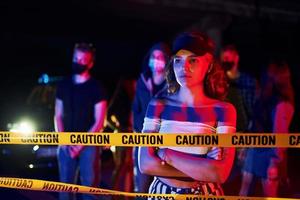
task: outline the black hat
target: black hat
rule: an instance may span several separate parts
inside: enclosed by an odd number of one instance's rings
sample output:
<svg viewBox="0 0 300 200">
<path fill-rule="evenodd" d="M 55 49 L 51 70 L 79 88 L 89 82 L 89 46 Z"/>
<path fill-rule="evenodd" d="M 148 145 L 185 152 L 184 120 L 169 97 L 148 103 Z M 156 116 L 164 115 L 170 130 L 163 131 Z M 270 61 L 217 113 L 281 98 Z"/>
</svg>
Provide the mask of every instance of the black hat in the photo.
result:
<svg viewBox="0 0 300 200">
<path fill-rule="evenodd" d="M 185 32 L 181 34 L 176 37 L 173 43 L 172 49 L 172 53 L 175 54 L 180 50 L 182 49 L 190 51 L 197 55 L 203 56 L 205 53 L 209 53 L 213 54 L 214 52 L 215 46 L 213 41 L 206 35 L 203 33 L 194 31 L 192 32 Z"/>
</svg>

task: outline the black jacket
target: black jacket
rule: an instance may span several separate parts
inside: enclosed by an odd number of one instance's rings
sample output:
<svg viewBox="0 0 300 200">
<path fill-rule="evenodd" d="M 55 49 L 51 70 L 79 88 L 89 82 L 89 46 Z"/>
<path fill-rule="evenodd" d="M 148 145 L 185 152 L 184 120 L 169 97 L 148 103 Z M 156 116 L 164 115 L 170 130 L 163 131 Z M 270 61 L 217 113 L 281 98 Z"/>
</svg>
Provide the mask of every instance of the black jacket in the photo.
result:
<svg viewBox="0 0 300 200">
<path fill-rule="evenodd" d="M 152 83 L 150 79 L 149 78 L 147 82 L 142 73 L 137 82 L 136 89 L 136 91 L 135 98 L 134 98 L 132 110 L 133 110 L 133 130 L 136 132 L 141 132 L 143 127 L 144 117 L 145 117 L 148 105 L 153 95 L 152 92 Z"/>
</svg>

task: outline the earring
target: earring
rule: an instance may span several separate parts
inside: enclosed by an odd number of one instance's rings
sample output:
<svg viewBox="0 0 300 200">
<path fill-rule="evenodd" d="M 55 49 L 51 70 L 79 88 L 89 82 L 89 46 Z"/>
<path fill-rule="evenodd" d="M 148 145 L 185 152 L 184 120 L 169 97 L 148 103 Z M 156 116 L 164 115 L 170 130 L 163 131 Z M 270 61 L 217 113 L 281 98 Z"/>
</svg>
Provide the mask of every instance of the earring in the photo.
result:
<svg viewBox="0 0 300 200">
<path fill-rule="evenodd" d="M 209 68 L 207 72 L 208 73 L 210 73 L 211 72 L 214 65 L 213 61 L 211 64 L 210 62 Z"/>
</svg>

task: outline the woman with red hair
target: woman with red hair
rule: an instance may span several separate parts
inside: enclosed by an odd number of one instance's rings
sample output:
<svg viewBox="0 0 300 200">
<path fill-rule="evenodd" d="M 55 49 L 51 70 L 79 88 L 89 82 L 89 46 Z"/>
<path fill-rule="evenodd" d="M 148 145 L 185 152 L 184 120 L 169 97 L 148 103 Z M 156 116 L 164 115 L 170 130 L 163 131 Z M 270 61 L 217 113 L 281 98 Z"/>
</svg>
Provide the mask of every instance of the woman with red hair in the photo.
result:
<svg viewBox="0 0 300 200">
<path fill-rule="evenodd" d="M 143 127 L 143 133 L 156 132 L 168 134 L 169 133 L 188 133 L 199 134 L 206 133 L 210 134 L 225 133 L 234 133 L 236 124 L 236 112 L 234 107 L 229 103 L 223 101 L 226 95 L 228 86 L 225 74 L 220 65 L 213 58 L 214 45 L 211 39 L 199 32 L 186 32 L 178 36 L 173 43 L 172 51 L 173 55 L 167 66 L 167 83 L 168 89 L 160 93 L 153 99 L 149 103 Z M 162 147 L 158 148 L 148 147 L 139 147 L 139 165 L 141 172 L 151 175 L 155 177 L 149 189 L 149 193 L 156 194 L 191 194 L 214 195 L 223 195 L 223 191 L 221 185 L 227 178 L 231 170 L 235 152 L 235 148 L 210 148 L 198 146 L 200 147 Z"/>
</svg>

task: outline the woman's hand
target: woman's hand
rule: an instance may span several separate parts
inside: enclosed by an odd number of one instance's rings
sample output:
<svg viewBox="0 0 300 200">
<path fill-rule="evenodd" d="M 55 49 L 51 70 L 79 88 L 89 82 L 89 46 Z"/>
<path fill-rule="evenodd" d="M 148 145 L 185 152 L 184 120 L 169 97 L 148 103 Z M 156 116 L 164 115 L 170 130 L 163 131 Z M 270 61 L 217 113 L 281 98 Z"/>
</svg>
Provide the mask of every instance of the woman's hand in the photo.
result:
<svg viewBox="0 0 300 200">
<path fill-rule="evenodd" d="M 165 156 L 165 154 L 166 148 L 158 148 L 157 152 L 157 156 L 162 160 L 164 160 Z"/>
<path fill-rule="evenodd" d="M 152 147 L 139 147 L 139 168 L 142 173 L 148 174 L 153 176 L 170 177 L 188 177 L 187 175 L 167 164 L 166 165 L 166 160 L 164 163 L 162 158 L 166 158 L 166 154 L 167 148 L 161 149 L 156 149 Z"/>
<path fill-rule="evenodd" d="M 84 146 L 78 145 L 70 145 L 68 148 L 69 153 L 70 157 L 74 159 L 74 158 L 78 157 L 81 151 L 83 150 Z"/>
<path fill-rule="evenodd" d="M 212 147 L 207 153 L 207 158 L 213 159 L 216 160 L 222 160 L 223 158 L 223 148 L 217 147 Z"/>
<path fill-rule="evenodd" d="M 279 175 L 278 166 L 273 164 L 272 164 L 268 167 L 267 174 L 267 179 L 270 180 L 274 180 L 278 179 Z"/>
<path fill-rule="evenodd" d="M 167 164 L 166 158 L 166 154 L 167 148 L 159 148 L 157 151 L 157 155 L 161 160 L 161 164 L 163 165 Z"/>
<path fill-rule="evenodd" d="M 271 180 L 274 180 L 279 178 L 279 166 L 281 162 L 280 158 L 275 158 L 275 157 L 271 159 L 270 162 L 269 166 L 267 170 L 267 178 Z"/>
</svg>

